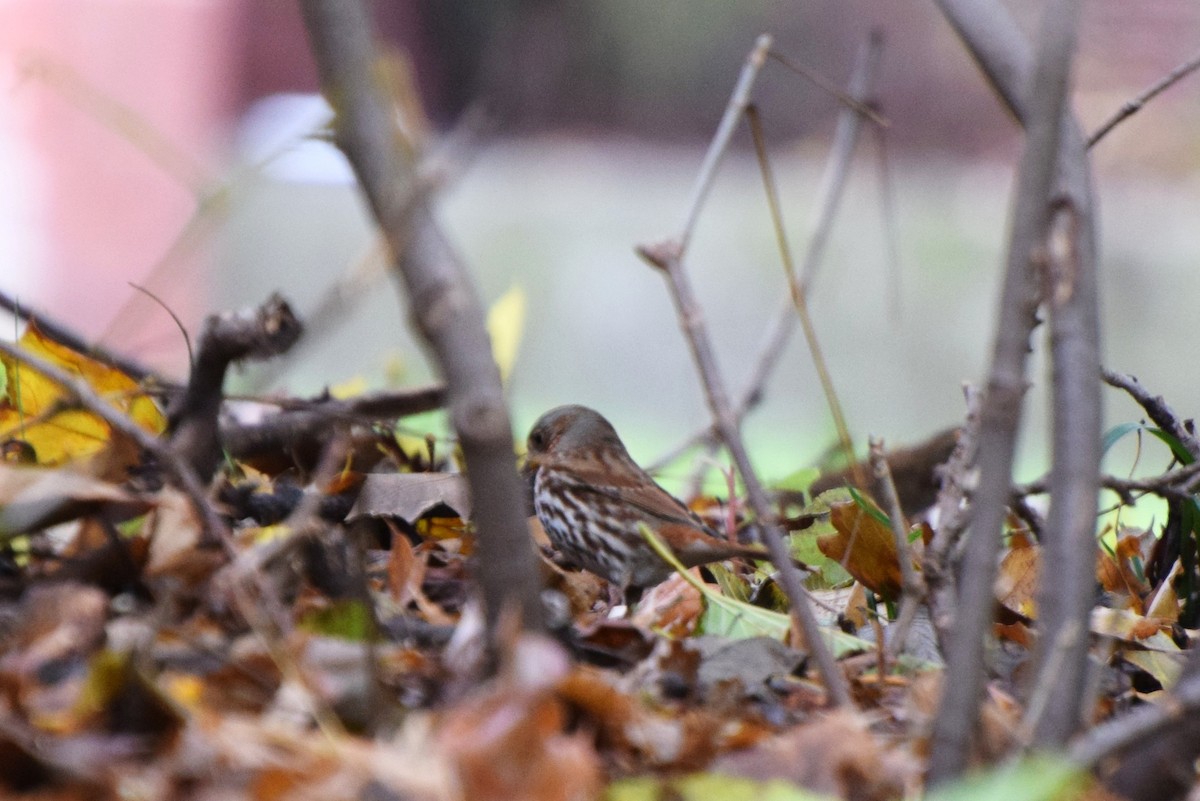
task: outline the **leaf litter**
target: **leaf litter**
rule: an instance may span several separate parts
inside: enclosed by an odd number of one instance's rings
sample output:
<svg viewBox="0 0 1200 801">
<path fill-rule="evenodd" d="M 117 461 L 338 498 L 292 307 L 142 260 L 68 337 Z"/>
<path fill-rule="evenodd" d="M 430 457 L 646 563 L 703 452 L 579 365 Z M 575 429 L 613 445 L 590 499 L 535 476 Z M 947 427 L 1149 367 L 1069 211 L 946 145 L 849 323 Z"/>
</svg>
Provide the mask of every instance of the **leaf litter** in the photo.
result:
<svg viewBox="0 0 1200 801">
<path fill-rule="evenodd" d="M 660 798 L 897 799 L 919 793 L 940 682 L 935 633 L 925 620 L 931 652 L 884 659 L 880 646 L 901 589 L 895 543 L 883 512 L 834 491 L 812 502 L 789 486 L 778 495 L 788 514 L 818 520 L 792 536 L 792 551 L 814 566 L 808 590 L 822 611 L 825 633 L 854 689 L 855 708 L 828 710 L 824 690 L 799 648 L 769 570 L 736 563 L 678 572 L 627 610 L 601 579 L 556 563 L 532 518 L 530 547 L 542 549 L 543 575 L 555 615 L 551 636 L 511 631 L 501 637 L 498 668 L 487 678 L 473 584 L 471 504 L 452 457 L 403 458 L 392 427 L 354 426 L 355 445 L 329 474 L 292 465 L 264 472 L 228 459 L 214 485 L 229 536 L 224 549 L 205 539 L 199 513 L 186 493 L 144 475 L 153 465 L 88 410 L 60 410 L 34 374 L 6 358 L 5 451 L 29 456 L 0 465 L 0 785 L 8 795 L 48 798 L 172 798 L 655 799 Z M 1097 580 L 1106 596 L 1090 618 L 1095 657 L 1105 672 L 1093 716 L 1160 698 L 1178 679 L 1190 633 L 1180 624 L 1179 565 L 1151 582 L 1145 570 L 1157 541 L 1145 532 L 1123 531 L 1113 548 L 1097 550 Z M 1019 677 L 1036 636 L 1035 578 L 1044 567 L 1040 550 L 1015 519 L 997 587 L 996 643 L 977 754 L 981 764 L 1001 759 L 1022 744 Z M 1083 775 L 1064 761 L 1021 760 L 936 797 L 1093 798 Z M 136 382 L 31 330 L 21 344 L 74 371 L 148 431 L 162 435 L 164 418 Z"/>
</svg>

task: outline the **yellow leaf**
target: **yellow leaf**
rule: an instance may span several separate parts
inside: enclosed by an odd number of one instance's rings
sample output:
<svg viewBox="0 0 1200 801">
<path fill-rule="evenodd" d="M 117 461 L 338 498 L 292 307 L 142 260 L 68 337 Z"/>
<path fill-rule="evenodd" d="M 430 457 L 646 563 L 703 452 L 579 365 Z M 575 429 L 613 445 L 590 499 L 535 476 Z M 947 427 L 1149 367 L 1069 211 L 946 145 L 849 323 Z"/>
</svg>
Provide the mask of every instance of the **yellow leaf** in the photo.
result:
<svg viewBox="0 0 1200 801">
<path fill-rule="evenodd" d="M 39 464 L 50 465 L 86 458 L 108 448 L 112 443 L 112 433 L 107 423 L 89 412 L 78 410 L 55 412 L 55 407 L 63 401 L 64 393 L 59 385 L 19 360 L 0 355 L 7 378 L 4 396 L 0 400 L 0 441 L 18 439 L 27 442 L 34 450 Z M 159 434 L 165 429 L 166 421 L 153 400 L 142 391 L 135 380 L 120 371 L 73 350 L 45 336 L 31 323 L 19 343 L 22 349 L 49 362 L 82 379 L 98 394 L 141 427 L 153 434 Z"/>
<path fill-rule="evenodd" d="M 366 393 L 369 388 L 366 380 L 363 376 L 359 375 L 338 384 L 331 386 L 329 390 L 331 396 L 342 400 L 356 397 Z"/>
<path fill-rule="evenodd" d="M 517 358 L 525 321 L 526 298 L 524 291 L 519 287 L 512 287 L 491 306 L 488 315 L 487 326 L 492 344 L 493 356 L 498 366 L 503 383 L 507 383 Z"/>
<path fill-rule="evenodd" d="M 442 540 L 462 538 L 468 531 L 466 522 L 458 517 L 429 517 L 418 521 L 416 527 L 417 533 L 425 539 Z"/>
</svg>

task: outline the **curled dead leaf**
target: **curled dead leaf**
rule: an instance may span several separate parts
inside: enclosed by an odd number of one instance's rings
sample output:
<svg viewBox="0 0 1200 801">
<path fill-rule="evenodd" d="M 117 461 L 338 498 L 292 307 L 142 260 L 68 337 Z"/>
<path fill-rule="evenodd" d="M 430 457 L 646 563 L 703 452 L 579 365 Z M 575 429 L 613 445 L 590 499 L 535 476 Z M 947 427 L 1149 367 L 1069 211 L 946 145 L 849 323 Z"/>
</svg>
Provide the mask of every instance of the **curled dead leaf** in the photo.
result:
<svg viewBox="0 0 1200 801">
<path fill-rule="evenodd" d="M 823 535 L 816 542 L 822 553 L 843 565 L 847 572 L 866 587 L 888 601 L 900 597 L 902 578 L 892 529 L 857 503 L 850 501 L 830 504 L 830 519 L 836 533 Z"/>
</svg>

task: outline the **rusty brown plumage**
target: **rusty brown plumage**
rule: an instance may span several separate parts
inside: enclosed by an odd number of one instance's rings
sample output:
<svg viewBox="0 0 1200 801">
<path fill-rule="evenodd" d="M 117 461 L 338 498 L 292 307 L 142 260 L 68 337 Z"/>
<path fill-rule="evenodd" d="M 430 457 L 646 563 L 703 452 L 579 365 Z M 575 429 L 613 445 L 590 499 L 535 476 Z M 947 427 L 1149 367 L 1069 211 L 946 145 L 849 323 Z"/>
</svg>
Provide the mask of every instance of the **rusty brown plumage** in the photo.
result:
<svg viewBox="0 0 1200 801">
<path fill-rule="evenodd" d="M 721 538 L 633 461 L 612 425 L 600 414 L 581 405 L 562 406 L 545 413 L 532 427 L 528 440 L 528 468 L 536 470 L 534 482 L 534 508 L 552 544 L 571 562 L 602 577 L 623 589 L 652 587 L 669 577 L 673 569 L 647 543 L 639 527 L 644 524 L 667 544 L 685 566 L 691 567 L 736 557 L 766 559 L 763 549 L 729 542 Z"/>
</svg>

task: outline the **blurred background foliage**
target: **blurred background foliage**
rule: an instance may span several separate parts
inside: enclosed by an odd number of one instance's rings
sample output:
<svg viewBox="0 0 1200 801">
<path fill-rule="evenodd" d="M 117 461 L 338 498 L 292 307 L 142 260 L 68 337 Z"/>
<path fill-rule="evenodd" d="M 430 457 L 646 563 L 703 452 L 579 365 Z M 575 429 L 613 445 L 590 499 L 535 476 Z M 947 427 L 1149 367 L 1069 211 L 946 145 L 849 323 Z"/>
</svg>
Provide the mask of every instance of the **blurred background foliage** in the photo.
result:
<svg viewBox="0 0 1200 801">
<path fill-rule="evenodd" d="M 777 51 L 841 87 L 870 29 L 886 36 L 876 100 L 890 123 L 882 140 L 864 137 L 812 299 L 813 315 L 857 439 L 872 431 L 900 445 L 962 419 L 961 383 L 980 380 L 986 366 L 1011 173 L 1021 140 L 932 4 L 842 0 L 799 4 L 767 1 L 390 0 L 375 4 L 381 37 L 406 63 L 428 122 L 428 151 L 442 167 L 439 214 L 475 273 L 485 304 L 517 286 L 526 297 L 523 345 L 509 385 L 518 437 L 542 410 L 564 401 L 592 404 L 612 418 L 638 458 L 647 461 L 707 420 L 702 396 L 661 279 L 633 256 L 633 246 L 677 235 L 700 158 L 754 37 L 770 31 Z M 69 170 L 55 182 L 19 181 L 30 206 L 70 196 L 97 218 L 45 231 L 19 209 L 4 222 L 5 255 L 32 303 L 174 372 L 182 370 L 180 340 L 153 302 L 124 285 L 130 279 L 150 289 L 194 328 L 209 311 L 245 306 L 281 289 L 309 317 L 341 292 L 343 313 L 284 365 L 248 368 L 239 388 L 303 393 L 349 383 L 375 387 L 425 381 L 430 374 L 380 262 L 368 221 L 339 154 L 313 134 L 325 120 L 297 8 L 281 0 L 207 0 L 187 12 L 219 15 L 210 26 L 162 27 L 163 3 L 147 2 L 103 16 L 109 27 L 84 26 L 88 0 L 60 0 L 54 36 L 34 42 L 41 56 L 71 65 L 91 83 L 90 96 L 114 99 L 210 168 L 202 188 L 174 186 L 180 213 L 150 230 L 155 195 L 116 204 L 112 189 Z M 1096 148 L 1107 361 L 1184 406 L 1195 391 L 1188 369 L 1200 355 L 1189 314 L 1200 248 L 1194 221 L 1200 202 L 1200 83 L 1177 85 Z M 689 259 L 731 387 L 739 392 L 785 285 L 749 137 L 741 130 L 701 220 Z M 1075 105 L 1089 129 L 1192 53 L 1200 37 L 1200 6 L 1189 1 L 1146 4 L 1097 0 L 1087 5 L 1077 69 Z M 828 93 L 772 62 L 755 87 L 794 249 L 802 251 L 811 233 L 815 197 L 839 105 Z M 833 442 L 832 429 L 807 354 L 796 342 L 747 428 L 752 449 L 771 477 L 811 463 Z M 119 130 L 86 103 L 74 102 L 72 114 L 93 120 L 62 147 L 138 149 L 144 126 Z M 1043 470 L 1045 421 L 1039 360 L 1021 467 L 1027 477 Z M 53 103 L 65 96 L 63 81 L 43 80 L 14 90 L 18 102 Z M 77 294 L 105 258 L 118 264 L 102 281 L 108 295 Z M 1009 6 L 1032 32 L 1041 4 L 1016 0 Z M 1116 423 L 1139 414 L 1125 399 L 1113 397 L 1108 418 Z M 139 14 L 158 20 L 159 49 L 144 54 L 146 22 Z M 0 124 L 0 151 L 21 152 L 19 138 Z M 17 65 L 28 64 L 29 43 L 4 42 Z M 202 124 L 179 122 L 193 106 L 206 109 Z M 83 238 L 67 258 L 59 243 L 67 236 Z M 115 256 L 114 249 L 136 240 L 147 249 Z M 61 277 L 58 293 L 30 274 Z M 170 103 L 149 89 L 170 80 Z M 885 146 L 891 174 L 885 183 L 880 158 Z M 182 59 L 186 70 L 155 69 Z M 131 182 L 132 166 L 111 180 Z"/>
</svg>

